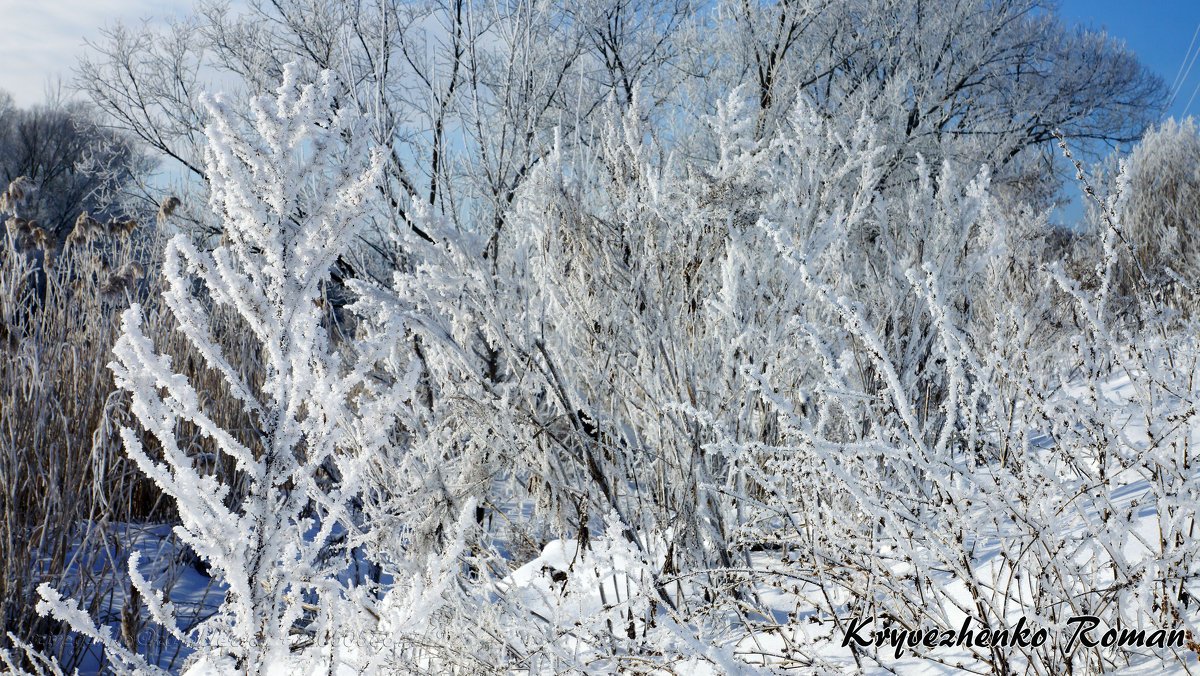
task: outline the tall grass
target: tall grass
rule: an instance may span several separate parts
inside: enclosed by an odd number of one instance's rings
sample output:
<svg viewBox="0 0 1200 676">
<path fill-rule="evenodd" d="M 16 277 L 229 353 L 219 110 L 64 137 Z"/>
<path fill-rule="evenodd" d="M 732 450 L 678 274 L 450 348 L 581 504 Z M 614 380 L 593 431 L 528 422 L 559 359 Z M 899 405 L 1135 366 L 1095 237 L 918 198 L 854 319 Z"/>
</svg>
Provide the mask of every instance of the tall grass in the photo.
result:
<svg viewBox="0 0 1200 676">
<path fill-rule="evenodd" d="M 107 366 L 118 331 L 119 314 L 133 299 L 143 305 L 154 340 L 190 370 L 202 362 L 173 330 L 169 314 L 162 311 L 160 274 L 151 262 L 160 260 L 162 240 L 156 227 L 128 218 L 102 223 L 83 213 L 61 249 L 51 237 L 39 236 L 37 223 L 20 219 L 16 200 L 5 200 L 10 217 L 0 241 L 0 620 L 3 631 L 57 658 L 68 672 L 81 663 L 104 659 L 87 645 L 71 642 L 65 629 L 36 613 L 37 586 L 47 581 L 68 596 L 85 600 L 85 608 L 101 621 L 117 623 L 124 605 L 127 621 L 145 611 L 128 599 L 127 551 L 139 531 L 131 525 L 173 521 L 173 506 L 124 454 L 116 433 L 122 425 L 137 429 L 125 398 L 116 391 Z M 251 445 L 254 433 L 217 379 L 202 371 L 192 380 L 210 405 L 211 414 L 231 429 L 241 429 Z M 193 456 L 216 472 L 232 473 L 232 469 L 193 430 L 179 429 L 180 439 L 194 439 Z M 245 333 L 225 324 L 219 339 L 235 355 L 251 352 L 238 349 Z M 256 380 L 254 361 L 243 361 L 251 381 Z"/>
</svg>

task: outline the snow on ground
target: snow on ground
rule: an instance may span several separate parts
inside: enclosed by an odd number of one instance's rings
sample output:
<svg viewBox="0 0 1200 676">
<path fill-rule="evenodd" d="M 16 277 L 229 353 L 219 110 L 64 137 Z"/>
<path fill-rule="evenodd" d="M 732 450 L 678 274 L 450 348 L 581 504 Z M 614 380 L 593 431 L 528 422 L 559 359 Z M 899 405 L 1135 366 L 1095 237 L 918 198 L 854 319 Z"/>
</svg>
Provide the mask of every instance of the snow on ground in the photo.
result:
<svg viewBox="0 0 1200 676">
<path fill-rule="evenodd" d="M 526 612 L 535 613 L 560 626 L 584 626 L 633 598 L 642 587 L 646 569 L 662 567 L 662 557 L 648 557 L 621 540 L 600 534 L 582 551 L 577 540 L 561 539 L 549 541 L 538 555 L 517 568 L 494 588 Z M 958 664 L 969 667 L 974 660 L 967 648 L 936 648 L 928 658 L 905 648 L 901 657 L 884 656 L 882 667 L 863 657 L 857 664 L 851 650 L 841 644 L 844 631 L 829 617 L 819 617 L 803 598 L 817 589 L 802 584 L 792 593 L 763 583 L 756 592 L 774 625 L 728 648 L 750 662 L 761 663 L 764 655 L 781 655 L 788 644 L 812 646 L 824 669 L 867 674 L 962 674 Z M 137 526 L 116 525 L 113 535 L 127 547 L 119 553 L 123 558 L 136 551 L 142 559 L 141 571 L 156 589 L 170 589 L 170 602 L 202 619 L 216 611 L 225 590 L 189 562 L 166 525 Z M 1144 542 L 1156 542 L 1159 525 L 1153 487 L 1141 475 L 1133 475 L 1110 494 L 1114 508 L 1136 510 L 1134 536 L 1126 542 L 1126 553 L 1134 558 L 1150 553 Z M 1131 664 L 1113 673 L 1129 676 L 1196 673 L 1200 668 L 1196 655 L 1184 650 L 1182 656 L 1129 653 Z M 139 651 L 152 657 L 160 666 L 179 672 L 187 652 L 150 622 L 139 635 Z M 978 582 L 986 588 L 997 583 L 1000 569 L 999 542 L 979 542 Z M 117 584 L 99 618 L 116 630 L 128 586 L 124 580 Z M 233 673 L 232 662 L 213 662 L 204 658 L 183 671 L 188 676 L 224 676 Z M 281 651 L 267 673 L 271 676 L 301 675 L 300 656 Z M 1100 396 L 1117 401 L 1134 397 L 1128 377 L 1121 376 L 1102 386 Z M 950 590 L 950 596 L 967 607 L 970 598 L 963 583 L 947 574 L 934 582 Z M 344 676 L 361 673 L 353 665 L 370 661 L 350 648 L 334 673 Z M 1146 421 L 1127 418 L 1120 425 L 1129 441 L 1147 439 Z M 751 558 L 753 568 L 766 571 L 782 567 L 777 553 L 757 552 Z M 699 675 L 723 673 L 715 664 L 698 662 L 674 666 L 676 672 Z M 588 652 L 585 631 L 578 637 L 564 639 L 563 649 Z M 83 674 L 99 673 L 102 663 L 95 650 L 79 671 Z M 1010 609 L 1007 627 L 1014 627 L 1029 610 L 1014 606 Z M 1086 390 L 1081 386 L 1064 392 L 1064 396 L 1081 396 Z M 966 614 L 948 608 L 948 616 L 962 621 Z M 1194 598 L 1200 598 L 1200 584 L 1189 590 Z M 1067 628 L 1050 628 L 1052 635 L 1067 632 Z M 900 574 L 905 564 L 895 563 L 895 573 Z M 886 656 L 892 648 L 888 645 L 879 651 Z"/>
<path fill-rule="evenodd" d="M 159 524 L 131 524 L 121 523 L 109 527 L 110 554 L 121 574 L 118 580 L 97 580 L 93 583 L 101 588 L 112 587 L 96 617 L 97 624 L 110 627 L 115 635 L 120 635 L 120 618 L 130 590 L 127 563 L 129 557 L 136 553 L 140 558 L 139 570 L 155 590 L 167 590 L 169 599 L 183 615 L 202 621 L 215 613 L 223 601 L 225 588 L 207 575 L 173 536 L 170 526 Z M 190 651 L 144 615 L 137 637 L 138 652 L 162 668 L 178 672 Z M 78 671 L 81 676 L 103 673 L 107 663 L 100 648 L 85 638 L 73 636 L 71 647 L 86 653 Z M 90 576 L 102 574 L 112 569 L 98 561 L 93 564 Z M 68 578 L 68 584 L 75 584 L 81 576 L 76 575 Z"/>
</svg>

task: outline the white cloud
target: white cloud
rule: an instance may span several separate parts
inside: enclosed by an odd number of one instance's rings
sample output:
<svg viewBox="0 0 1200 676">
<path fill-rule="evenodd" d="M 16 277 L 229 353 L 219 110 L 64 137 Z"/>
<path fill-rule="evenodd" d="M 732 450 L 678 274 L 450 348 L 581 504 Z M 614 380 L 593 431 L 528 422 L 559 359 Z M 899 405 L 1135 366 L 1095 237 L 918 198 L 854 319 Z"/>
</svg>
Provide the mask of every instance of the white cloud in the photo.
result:
<svg viewBox="0 0 1200 676">
<path fill-rule="evenodd" d="M 160 18 L 185 12 L 191 3 L 187 0 L 0 0 L 0 76 L 0 88 L 11 93 L 18 105 L 27 106 L 44 100 L 47 85 L 60 78 L 64 85 L 69 84 L 76 59 L 85 47 L 85 39 L 99 39 L 98 28 L 118 22 L 133 24 L 150 17 Z"/>
</svg>

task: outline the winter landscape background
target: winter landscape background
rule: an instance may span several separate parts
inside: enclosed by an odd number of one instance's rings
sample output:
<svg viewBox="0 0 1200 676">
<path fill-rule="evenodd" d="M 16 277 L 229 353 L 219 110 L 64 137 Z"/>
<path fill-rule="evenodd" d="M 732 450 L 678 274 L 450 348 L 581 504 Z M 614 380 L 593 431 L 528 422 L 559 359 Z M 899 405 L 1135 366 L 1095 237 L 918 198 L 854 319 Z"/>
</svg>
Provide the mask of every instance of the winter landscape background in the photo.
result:
<svg viewBox="0 0 1200 676">
<path fill-rule="evenodd" d="M 741 674 L 778 673 L 1182 674 L 1200 671 L 1196 520 L 1200 431 L 1200 130 L 1189 117 L 1195 36 L 1176 73 L 1157 73 L 1121 40 L 1037 0 L 405 1 L 181 3 L 152 21 L 93 26 L 67 85 L 40 105 L 0 96 L 0 605 L 2 669 L 21 674 Z M 28 76 L 9 50 L 0 78 Z"/>
</svg>

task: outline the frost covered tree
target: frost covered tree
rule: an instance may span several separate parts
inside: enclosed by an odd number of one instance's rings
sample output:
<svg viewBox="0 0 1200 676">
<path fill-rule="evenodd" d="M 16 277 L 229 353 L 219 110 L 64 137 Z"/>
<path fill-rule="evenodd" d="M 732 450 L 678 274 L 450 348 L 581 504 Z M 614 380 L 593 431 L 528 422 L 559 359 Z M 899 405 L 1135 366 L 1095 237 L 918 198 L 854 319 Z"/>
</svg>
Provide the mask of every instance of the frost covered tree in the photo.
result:
<svg viewBox="0 0 1200 676">
<path fill-rule="evenodd" d="M 368 130 L 387 156 L 381 188 L 395 216 L 362 233 L 371 245 L 347 258 L 382 280 L 413 253 L 396 249 L 390 230 L 415 227 L 410 200 L 416 198 L 449 217 L 456 228 L 503 230 L 506 211 L 521 180 L 550 151 L 556 127 L 568 138 L 589 133 L 589 122 L 603 99 L 615 89 L 626 99 L 641 85 L 664 98 L 672 92 L 677 51 L 672 38 L 700 5 L 691 1 L 607 0 L 582 7 L 568 2 L 473 3 L 461 0 L 426 2 L 361 2 L 343 6 L 305 0 L 234 5 L 201 1 L 192 14 L 166 23 L 162 29 L 112 26 L 80 65 L 79 87 L 113 120 L 162 155 L 188 168 L 202 193 L 206 177 L 201 157 L 205 111 L 192 100 L 207 68 L 224 73 L 228 87 L 250 96 L 270 89 L 285 63 L 298 62 L 309 76 L 324 68 L 337 71 L 348 101 L 371 118 Z M 484 238 L 479 246 L 495 245 L 494 238 Z"/>
<path fill-rule="evenodd" d="M 1056 128 L 1080 144 L 1124 143 L 1136 139 L 1164 99 L 1165 87 L 1125 47 L 1104 33 L 1065 25 L 1042 0 L 741 2 L 605 0 L 580 7 L 568 2 L 362 2 L 343 7 L 307 0 L 229 4 L 202 2 L 195 13 L 159 29 L 113 27 L 81 63 L 79 85 L 102 111 L 164 156 L 183 162 L 202 183 L 201 143 L 205 112 L 190 99 L 207 67 L 223 72 L 240 91 L 251 95 L 266 92 L 286 62 L 299 61 L 308 72 L 336 69 L 350 99 L 372 118 L 371 133 L 387 154 L 384 187 L 397 219 L 380 227 L 412 227 L 410 200 L 415 196 L 451 218 L 456 228 L 489 231 L 478 245 L 495 248 L 518 184 L 553 149 L 556 128 L 560 145 L 595 144 L 595 116 L 610 93 L 625 107 L 640 88 L 645 112 L 690 155 L 712 158 L 716 147 L 703 121 L 732 90 L 746 84 L 760 136 L 786 121 L 796 95 L 831 119 L 854 120 L 866 109 L 878 125 L 877 133 L 893 152 L 885 164 L 885 176 L 910 181 L 919 153 L 936 169 L 950 158 L 971 173 L 988 163 L 998 183 L 1025 180 L 1044 189 L 1048 145 Z M 393 266 L 406 255 L 383 233 L 373 233 L 371 250 Z"/>
<path fill-rule="evenodd" d="M 1160 294 L 1167 300 L 1190 311 L 1200 277 L 1200 243 L 1194 228 L 1200 220 L 1200 133 L 1192 117 L 1180 122 L 1170 119 L 1150 130 L 1123 160 L 1123 192 L 1116 217 L 1123 238 L 1119 288 L 1127 293 L 1140 291 Z"/>
<path fill-rule="evenodd" d="M 21 177 L 26 177 L 37 191 L 20 215 L 28 220 L 37 220 L 54 241 L 61 244 L 70 232 L 80 211 L 87 211 L 102 221 L 121 215 L 114 208 L 115 201 L 152 170 L 154 164 L 125 134 L 107 128 L 99 122 L 96 110 L 82 103 L 52 103 L 24 109 L 4 104 L 7 94 L 0 92 L 0 183 L 6 186 Z"/>
<path fill-rule="evenodd" d="M 684 83 L 701 114 L 710 114 L 733 86 L 746 84 L 755 104 L 751 111 L 760 135 L 787 123 L 789 111 L 798 101 L 848 125 L 866 110 L 877 125 L 877 133 L 891 154 L 883 161 L 884 176 L 901 183 L 914 180 L 918 154 L 936 169 L 949 159 L 972 173 L 986 163 L 998 181 L 1008 182 L 1031 174 L 1057 188 L 1043 163 L 1050 158 L 1056 128 L 1073 142 L 1094 149 L 1135 140 L 1165 102 L 1166 86 L 1115 38 L 1091 29 L 1071 26 L 1055 15 L 1053 4 L 1037 0 L 975 0 L 950 2 L 921 0 L 856 0 L 852 2 L 723 2 L 681 42 L 691 68 L 706 75 Z M 693 129 L 703 136 L 702 124 Z"/>
<path fill-rule="evenodd" d="M 375 447 L 387 439 L 353 412 L 373 388 L 364 383 L 379 354 L 347 352 L 334 343 L 322 293 L 332 265 L 364 220 L 364 204 L 377 186 L 383 157 L 368 150 L 368 137 L 354 111 L 337 106 L 334 77 L 326 72 L 318 84 L 301 86 L 296 68 L 287 68 L 276 98 L 255 98 L 248 130 L 220 96 L 205 100 L 211 117 L 205 161 L 214 213 L 224 225 L 225 244 L 209 252 L 199 249 L 181 235 L 171 241 L 165 252 L 166 301 L 181 330 L 255 422 L 252 430 L 222 430 L 205 412 L 205 403 L 165 353 L 160 355 L 142 331 L 143 315 L 137 304 L 127 310 L 111 367 L 118 385 L 129 393 L 137 420 L 158 441 L 157 448 L 145 448 L 131 429 L 121 430 L 127 452 L 176 504 L 181 522 L 176 532 L 212 569 L 229 590 L 219 613 L 188 636 L 179 631 L 171 604 L 141 576 L 136 555 L 129 560 L 129 575 L 154 619 L 203 657 L 241 673 L 256 674 L 287 654 L 297 632 L 330 647 L 354 617 L 355 579 L 345 574 L 364 525 L 354 512 Z M 259 383 L 249 381 L 223 357 L 212 336 L 223 328 L 210 321 L 216 306 L 232 307 L 243 329 L 257 340 L 264 375 Z M 116 662 L 139 674 L 155 671 L 47 586 L 41 608 L 104 644 Z M 204 458 L 193 457 L 177 436 L 182 422 L 196 426 L 245 477 L 246 491 L 237 491 L 204 470 Z M 326 666 L 337 660 L 336 646 L 313 658 Z"/>
</svg>

